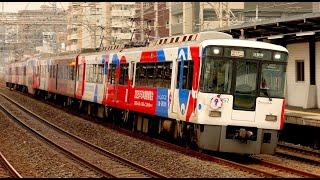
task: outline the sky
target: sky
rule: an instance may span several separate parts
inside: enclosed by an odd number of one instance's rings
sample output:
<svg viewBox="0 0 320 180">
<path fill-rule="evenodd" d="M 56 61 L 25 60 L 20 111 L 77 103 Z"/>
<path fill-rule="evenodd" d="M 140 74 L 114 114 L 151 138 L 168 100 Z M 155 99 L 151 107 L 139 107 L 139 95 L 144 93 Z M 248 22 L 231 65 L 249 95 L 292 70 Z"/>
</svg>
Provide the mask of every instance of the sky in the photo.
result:
<svg viewBox="0 0 320 180">
<path fill-rule="evenodd" d="M 48 2 L 0 2 L 0 12 L 2 12 L 2 5 L 4 5 L 3 11 L 6 12 L 18 12 L 20 10 L 25 10 L 23 9 L 29 10 L 33 10 L 40 9 L 40 6 L 44 4 L 49 5 L 51 4 Z M 56 6 L 59 8 L 63 8 L 62 7 L 66 10 L 69 3 L 70 2 L 56 2 Z"/>
</svg>

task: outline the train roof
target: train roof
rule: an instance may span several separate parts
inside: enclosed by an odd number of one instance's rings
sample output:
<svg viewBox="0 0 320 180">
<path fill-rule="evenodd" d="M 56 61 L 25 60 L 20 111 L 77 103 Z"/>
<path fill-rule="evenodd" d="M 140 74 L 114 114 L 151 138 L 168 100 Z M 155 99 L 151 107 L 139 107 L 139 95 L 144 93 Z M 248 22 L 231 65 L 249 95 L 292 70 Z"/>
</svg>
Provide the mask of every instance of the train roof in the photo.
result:
<svg viewBox="0 0 320 180">
<path fill-rule="evenodd" d="M 204 46 L 211 45 L 224 46 L 243 47 L 253 48 L 266 49 L 279 51 L 283 51 L 288 53 L 288 50 L 284 47 L 282 46 L 269 43 L 257 41 L 248 40 L 232 39 L 215 39 L 211 40 L 206 40 L 201 43 L 203 47 Z"/>
</svg>

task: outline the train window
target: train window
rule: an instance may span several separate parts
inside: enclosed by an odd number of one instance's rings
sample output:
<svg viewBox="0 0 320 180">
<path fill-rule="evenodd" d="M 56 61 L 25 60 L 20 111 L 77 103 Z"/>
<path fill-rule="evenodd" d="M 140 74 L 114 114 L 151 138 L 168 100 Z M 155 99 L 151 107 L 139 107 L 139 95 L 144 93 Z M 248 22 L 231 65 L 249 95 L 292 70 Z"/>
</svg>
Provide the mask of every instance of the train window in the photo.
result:
<svg viewBox="0 0 320 180">
<path fill-rule="evenodd" d="M 53 78 L 57 77 L 56 76 L 56 67 L 57 66 L 53 65 Z"/>
<path fill-rule="evenodd" d="M 154 87 L 155 79 L 155 63 L 146 63 L 146 68 L 147 68 L 146 72 L 147 76 L 147 82 L 146 86 L 149 87 Z"/>
<path fill-rule="evenodd" d="M 256 87 L 257 80 L 258 66 L 258 62 L 244 61 L 236 61 L 236 80 L 234 96 L 234 109 L 243 110 L 253 110 L 255 109 L 255 105 L 257 86 Z"/>
<path fill-rule="evenodd" d="M 108 77 L 108 83 L 111 84 L 115 84 L 115 76 L 116 64 L 110 64 L 109 68 Z"/>
<path fill-rule="evenodd" d="M 81 64 L 79 65 L 78 66 L 77 77 L 77 81 L 78 81 L 81 79 L 79 78 L 83 76 L 83 67 L 82 66 L 84 65 Z"/>
<path fill-rule="evenodd" d="M 162 87 L 169 88 L 171 87 L 171 83 L 172 67 L 172 62 L 166 62 L 164 63 L 163 74 L 163 82 Z"/>
<path fill-rule="evenodd" d="M 175 43 L 179 41 L 179 37 L 177 37 L 175 41 Z"/>
<path fill-rule="evenodd" d="M 134 85 L 141 86 L 146 86 L 147 84 L 146 68 L 145 63 L 137 63 L 136 66 L 136 78 L 135 82 L 136 84 Z"/>
<path fill-rule="evenodd" d="M 180 77 L 181 75 L 181 69 L 182 63 L 180 60 L 178 64 L 178 69 L 177 84 L 176 88 L 188 89 L 190 90 L 192 89 L 193 71 L 193 66 L 194 62 L 190 60 L 185 60 L 183 63 L 183 67 L 182 71 L 183 71 L 182 77 Z"/>
<path fill-rule="evenodd" d="M 129 79 L 128 74 L 128 68 L 129 64 L 127 63 L 125 64 L 120 64 L 120 75 L 119 84 L 123 85 L 127 85 L 128 83 L 128 77 Z"/>
<path fill-rule="evenodd" d="M 67 79 L 71 80 L 74 80 L 74 68 L 75 70 L 74 66 L 70 66 L 69 71 L 69 78 Z"/>
<path fill-rule="evenodd" d="M 277 97 L 282 98 L 284 95 L 285 77 L 286 67 L 284 64 L 264 63 L 263 62 L 261 70 L 260 89 L 260 96 L 267 97 Z"/>
<path fill-rule="evenodd" d="M 86 72 L 85 70 L 86 74 L 85 72 L 85 78 L 86 82 L 91 82 L 93 71 L 93 67 L 90 63 L 90 66 L 89 63 L 86 67 Z"/>
<path fill-rule="evenodd" d="M 204 60 L 202 68 L 201 85 L 201 91 L 207 93 L 230 93 L 231 84 L 232 76 L 232 67 L 231 61 L 223 60 L 215 60 L 210 57 L 206 57 Z"/>
<path fill-rule="evenodd" d="M 98 75 L 97 79 L 97 83 L 102 84 L 103 82 L 104 69 L 104 65 L 103 64 L 99 64 L 98 67 L 98 74 L 96 75 Z"/>
<path fill-rule="evenodd" d="M 53 77 L 52 76 L 52 66 L 50 64 L 49 69 L 49 78 Z"/>
</svg>

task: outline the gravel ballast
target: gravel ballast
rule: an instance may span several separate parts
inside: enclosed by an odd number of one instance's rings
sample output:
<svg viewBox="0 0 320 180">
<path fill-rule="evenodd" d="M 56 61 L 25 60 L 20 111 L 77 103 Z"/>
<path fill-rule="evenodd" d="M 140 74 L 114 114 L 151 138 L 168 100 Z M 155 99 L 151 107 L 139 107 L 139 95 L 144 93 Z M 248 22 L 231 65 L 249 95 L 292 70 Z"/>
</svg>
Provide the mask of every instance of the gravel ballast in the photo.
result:
<svg viewBox="0 0 320 180">
<path fill-rule="evenodd" d="M 69 159 L 65 156 L 56 151 L 49 146 L 38 139 L 24 129 L 20 127 L 0 111 L 0 127 L 1 131 L 0 136 L 0 141 L 1 143 L 0 150 L 2 153 L 17 171 L 24 177 L 48 177 L 52 178 L 57 177 L 101 177 L 94 172 L 76 163 Z"/>
</svg>

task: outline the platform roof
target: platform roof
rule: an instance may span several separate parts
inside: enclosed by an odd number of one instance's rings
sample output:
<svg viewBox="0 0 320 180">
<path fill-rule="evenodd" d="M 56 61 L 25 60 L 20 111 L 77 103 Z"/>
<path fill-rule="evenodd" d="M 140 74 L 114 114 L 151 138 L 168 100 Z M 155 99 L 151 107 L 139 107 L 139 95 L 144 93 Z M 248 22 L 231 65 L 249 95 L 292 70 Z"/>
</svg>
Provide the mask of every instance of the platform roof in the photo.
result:
<svg viewBox="0 0 320 180">
<path fill-rule="evenodd" d="M 249 38 L 266 39 L 270 36 L 279 35 L 284 35 L 287 41 L 294 40 L 302 40 L 308 38 L 305 36 L 296 36 L 296 33 L 300 32 L 315 31 L 315 37 L 318 38 L 320 37 L 320 13 L 310 13 L 306 14 L 298 15 L 287 17 L 279 18 L 272 20 L 245 23 L 238 25 L 231 26 L 224 28 L 218 28 L 213 30 L 223 32 L 230 34 L 235 38 L 240 38 L 242 30 L 246 39 Z"/>
</svg>

